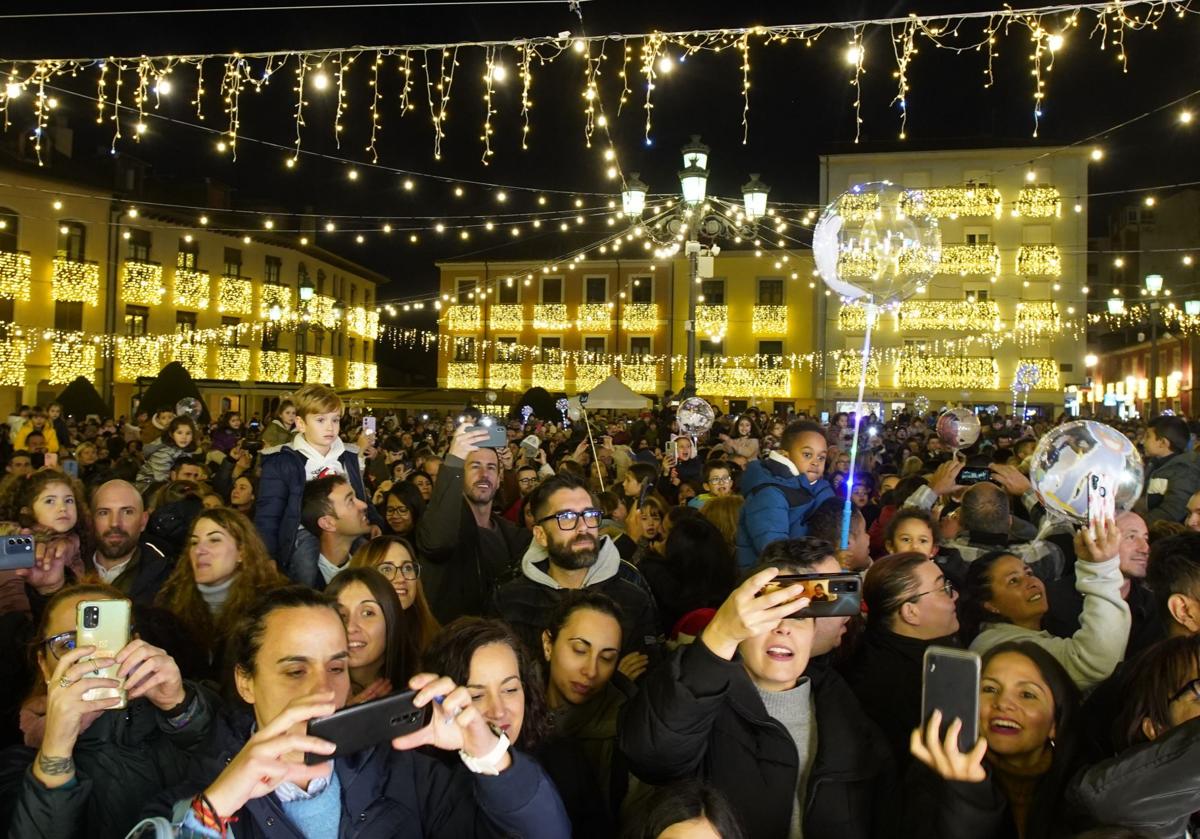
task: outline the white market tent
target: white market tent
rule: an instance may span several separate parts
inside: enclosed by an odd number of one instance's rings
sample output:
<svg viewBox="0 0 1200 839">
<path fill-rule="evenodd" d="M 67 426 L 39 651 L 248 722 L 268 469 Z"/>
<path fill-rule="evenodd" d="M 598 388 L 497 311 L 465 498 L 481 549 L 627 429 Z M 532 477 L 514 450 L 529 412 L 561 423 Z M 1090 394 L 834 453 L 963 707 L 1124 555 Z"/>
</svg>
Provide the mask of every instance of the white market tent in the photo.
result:
<svg viewBox="0 0 1200 839">
<path fill-rule="evenodd" d="M 589 410 L 639 410 L 650 406 L 651 400 L 638 394 L 613 375 L 609 377 L 588 392 L 588 396 L 585 408 Z M 574 397 L 571 401 L 576 401 L 578 397 Z"/>
</svg>

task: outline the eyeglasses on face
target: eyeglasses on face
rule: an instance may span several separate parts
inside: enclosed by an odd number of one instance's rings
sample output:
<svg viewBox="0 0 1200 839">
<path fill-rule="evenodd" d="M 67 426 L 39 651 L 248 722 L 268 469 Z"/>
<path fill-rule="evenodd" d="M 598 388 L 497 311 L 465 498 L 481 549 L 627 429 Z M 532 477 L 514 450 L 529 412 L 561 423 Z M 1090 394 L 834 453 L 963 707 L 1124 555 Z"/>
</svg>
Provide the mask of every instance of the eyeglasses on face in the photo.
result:
<svg viewBox="0 0 1200 839">
<path fill-rule="evenodd" d="M 709 484 L 720 485 L 732 484 L 732 478 L 728 476 L 720 476 L 718 477 L 713 477 L 709 479 Z"/>
<path fill-rule="evenodd" d="M 563 531 L 572 531 L 576 529 L 581 516 L 586 527 L 593 528 L 599 528 L 603 518 L 603 511 L 595 508 L 590 508 L 579 512 L 569 510 L 550 515 L 536 521 L 538 525 L 553 519 L 557 521 L 559 529 Z"/>
<path fill-rule="evenodd" d="M 409 515 L 411 511 L 407 506 L 388 506 L 385 510 L 386 516 L 402 516 Z"/>
<path fill-rule="evenodd" d="M 387 580 L 392 581 L 396 579 L 397 575 L 406 580 L 412 581 L 420 578 L 421 567 L 418 563 L 412 562 L 405 562 L 398 565 L 388 562 L 384 562 L 375 567 Z"/>
<path fill-rule="evenodd" d="M 943 584 L 931 590 L 914 595 L 908 599 L 908 602 L 913 602 L 929 594 L 933 594 L 938 592 L 942 592 L 948 597 L 953 596 L 955 589 L 950 580 L 944 580 Z"/>
<path fill-rule="evenodd" d="M 1169 700 L 1168 704 L 1173 703 L 1179 699 L 1184 697 L 1190 693 L 1190 699 L 1195 700 L 1200 700 L 1200 677 L 1190 681 L 1172 695 Z"/>
<path fill-rule="evenodd" d="M 41 644 L 53 655 L 55 659 L 59 659 L 67 653 L 76 648 L 77 640 L 77 635 L 76 631 L 72 630 L 55 635 L 42 641 Z"/>
<path fill-rule="evenodd" d="M 519 478 L 517 482 L 521 485 L 530 485 L 535 484 L 539 481 L 537 477 L 526 477 L 522 478 Z"/>
</svg>

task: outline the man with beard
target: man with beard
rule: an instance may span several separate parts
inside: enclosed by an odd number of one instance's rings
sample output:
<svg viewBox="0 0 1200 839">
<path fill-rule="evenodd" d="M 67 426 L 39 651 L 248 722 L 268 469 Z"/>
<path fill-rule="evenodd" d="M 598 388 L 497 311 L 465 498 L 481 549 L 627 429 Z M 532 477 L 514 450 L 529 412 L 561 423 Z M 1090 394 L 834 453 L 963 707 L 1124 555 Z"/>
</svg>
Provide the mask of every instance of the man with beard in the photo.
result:
<svg viewBox="0 0 1200 839">
<path fill-rule="evenodd" d="M 566 472 L 546 480 L 535 490 L 531 503 L 534 518 L 533 539 L 521 562 L 520 575 L 498 587 L 491 610 L 509 624 L 533 651 L 537 649 L 549 614 L 567 590 L 588 588 L 610 596 L 622 609 L 622 672 L 631 677 L 639 676 L 650 658 L 655 658 L 659 647 L 657 606 L 637 568 L 622 560 L 612 541 L 598 533 L 603 514 L 584 483 Z"/>
<path fill-rule="evenodd" d="M 480 448 L 487 443 L 488 431 L 467 421 L 456 430 L 448 452 L 438 471 L 432 494 L 419 523 L 416 535 L 419 557 L 423 563 L 422 584 L 435 617 L 443 625 L 461 616 L 482 614 L 493 593 L 497 581 L 516 566 L 530 539 L 530 533 L 502 517 L 499 510 L 493 510 L 493 502 L 501 480 L 502 469 L 497 451 L 491 448 Z"/>
<path fill-rule="evenodd" d="M 150 516 L 144 509 L 142 498 L 133 485 L 125 480 L 112 480 L 101 485 L 92 496 L 92 525 L 97 548 L 89 565 L 102 582 L 112 585 L 128 596 L 136 605 L 151 606 L 156 595 L 174 568 L 175 560 L 154 544 L 141 538 Z"/>
<path fill-rule="evenodd" d="M 320 546 L 318 561 L 320 579 L 316 588 L 323 591 L 337 574 L 348 566 L 355 543 L 368 535 L 371 525 L 367 515 L 367 504 L 357 496 L 349 481 L 343 476 L 334 474 L 306 482 L 302 499 L 301 518 L 303 526 L 318 539 Z"/>
</svg>

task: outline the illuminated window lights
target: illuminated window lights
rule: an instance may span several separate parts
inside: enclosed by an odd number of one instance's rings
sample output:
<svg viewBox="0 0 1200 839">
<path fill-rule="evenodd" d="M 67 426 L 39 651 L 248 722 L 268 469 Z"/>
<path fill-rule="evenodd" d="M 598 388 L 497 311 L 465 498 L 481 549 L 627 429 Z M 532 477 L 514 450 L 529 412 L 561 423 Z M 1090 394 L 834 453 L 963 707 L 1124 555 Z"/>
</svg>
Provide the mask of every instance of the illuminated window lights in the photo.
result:
<svg viewBox="0 0 1200 839">
<path fill-rule="evenodd" d="M 173 360 L 179 362 L 193 378 L 202 379 L 208 379 L 208 349 L 207 345 L 181 344 L 173 349 Z"/>
<path fill-rule="evenodd" d="M 1031 365 L 1037 369 L 1039 376 L 1035 390 L 1058 390 L 1061 386 L 1060 381 L 1059 364 L 1054 358 L 1023 358 L 1018 361 L 1018 369 L 1023 365 Z"/>
<path fill-rule="evenodd" d="M 0 251 L 0 298 L 11 299 L 24 302 L 30 300 L 31 266 L 31 259 L 30 254 L 23 252 L 16 252 Z"/>
<path fill-rule="evenodd" d="M 492 362 L 488 368 L 488 388 L 495 390 L 513 389 L 518 390 L 522 388 L 522 365 L 518 362 Z"/>
<path fill-rule="evenodd" d="M 999 246 L 994 244 L 965 244 L 943 246 L 940 259 L 935 272 L 944 275 L 982 275 L 999 276 L 1001 264 Z"/>
<path fill-rule="evenodd" d="M 654 393 L 658 391 L 658 369 L 656 364 L 623 364 L 620 369 L 620 380 L 634 391 L 641 393 Z"/>
<path fill-rule="evenodd" d="M 451 362 L 447 365 L 446 389 L 475 389 L 480 387 L 481 381 L 478 364 L 472 363 Z"/>
<path fill-rule="evenodd" d="M 287 383 L 292 381 L 291 374 L 291 353 L 284 351 L 270 351 L 264 350 L 259 353 L 258 368 L 258 380 L 263 382 L 280 383 Z"/>
<path fill-rule="evenodd" d="M 453 305 L 446 308 L 446 322 L 448 330 L 452 332 L 479 332 L 482 327 L 482 320 L 481 307 L 477 305 Z"/>
<path fill-rule="evenodd" d="M 72 302 L 82 302 L 95 306 L 98 301 L 99 279 L 99 267 L 97 263 L 88 261 L 75 261 L 60 257 L 56 257 L 53 264 L 52 287 L 52 294 L 55 301 Z"/>
<path fill-rule="evenodd" d="M 566 369 L 566 364 L 540 363 L 534 363 L 532 367 L 531 387 L 541 387 L 551 391 L 565 391 Z"/>
<path fill-rule="evenodd" d="M 924 214 L 937 218 L 957 218 L 1001 217 L 1002 201 L 1000 190 L 985 183 L 967 186 L 935 188 L 909 191 L 900 201 L 900 207 L 906 213 L 912 215 Z"/>
<path fill-rule="evenodd" d="M 173 303 L 178 307 L 194 310 L 208 310 L 211 294 L 211 279 L 208 272 L 185 268 L 177 267 L 175 271 Z"/>
<path fill-rule="evenodd" d="M 580 391 L 588 391 L 592 389 L 611 375 L 611 366 L 607 364 L 577 364 L 575 368 L 575 381 L 576 389 Z"/>
<path fill-rule="evenodd" d="M 334 369 L 333 358 L 327 356 L 307 355 L 305 359 L 305 379 L 304 383 L 324 384 L 330 386 L 334 385 Z"/>
<path fill-rule="evenodd" d="M 579 306 L 576 324 L 580 332 L 607 332 L 611 330 L 612 318 L 612 309 L 607 303 L 588 303 Z"/>
<path fill-rule="evenodd" d="M 161 264 L 131 260 L 126 260 L 123 266 L 121 288 L 121 297 L 127 303 L 146 306 L 157 306 L 161 304 L 165 293 L 162 268 Z"/>
<path fill-rule="evenodd" d="M 753 307 L 752 322 L 752 331 L 754 335 L 765 336 L 777 336 L 786 335 L 788 327 L 788 308 L 783 305 L 757 305 Z"/>
<path fill-rule="evenodd" d="M 894 386 L 903 388 L 945 390 L 994 390 L 999 388 L 999 372 L 995 359 L 973 357 L 915 356 L 899 360 L 895 367 Z"/>
<path fill-rule="evenodd" d="M 369 340 L 377 340 L 379 335 L 379 313 L 373 310 L 366 313 L 366 322 L 363 337 Z"/>
<path fill-rule="evenodd" d="M 55 341 L 51 346 L 51 358 L 48 383 L 54 385 L 63 385 L 71 383 L 80 376 L 94 382 L 97 363 L 97 349 L 94 344 L 84 341 L 80 333 L 79 337 Z"/>
<path fill-rule="evenodd" d="M 293 304 L 292 291 L 290 287 L 268 283 L 263 283 L 260 288 L 260 318 L 264 320 L 270 319 L 272 308 L 278 306 L 281 319 L 289 319 L 293 313 Z"/>
<path fill-rule="evenodd" d="M 837 213 L 848 221 L 862 221 L 874 216 L 879 208 L 879 198 L 877 193 L 851 193 L 844 193 L 838 200 Z"/>
<path fill-rule="evenodd" d="M 857 387 L 862 373 L 861 353 L 841 356 L 838 360 L 837 373 L 837 386 L 841 388 Z M 870 387 L 879 387 L 880 366 L 878 358 L 872 357 L 868 359 L 866 375 L 866 384 Z"/>
<path fill-rule="evenodd" d="M 314 294 L 308 305 L 308 312 L 311 322 L 332 328 L 336 326 L 336 319 L 333 314 L 336 303 L 334 298 L 326 295 Z"/>
<path fill-rule="evenodd" d="M 1049 218 L 1061 216 L 1061 198 L 1059 190 L 1053 186 L 1042 184 L 1025 186 L 1019 191 L 1015 206 L 1016 214 L 1021 217 L 1030 218 Z"/>
<path fill-rule="evenodd" d="M 998 331 L 1002 326 L 998 304 L 993 301 L 979 301 L 909 300 L 902 305 L 899 312 L 899 326 L 902 331 L 925 330 L 940 330 L 981 332 Z"/>
<path fill-rule="evenodd" d="M 347 308 L 345 318 L 347 330 L 350 334 L 365 337 L 365 333 L 367 320 L 366 317 L 367 313 L 365 307 L 359 306 Z"/>
<path fill-rule="evenodd" d="M 1057 303 L 1053 301 L 1022 301 L 1017 304 L 1015 322 L 1015 331 L 1031 337 L 1062 334 L 1062 321 Z"/>
<path fill-rule="evenodd" d="M 377 387 L 377 366 L 371 362 L 347 362 L 346 373 L 346 389 L 372 389 Z"/>
<path fill-rule="evenodd" d="M 1023 245 L 1019 247 L 1016 259 L 1016 273 L 1021 276 L 1044 276 L 1057 277 L 1062 275 L 1061 255 L 1057 246 L 1045 244 Z"/>
<path fill-rule="evenodd" d="M 533 307 L 533 325 L 536 330 L 543 331 L 561 332 L 569 329 L 571 324 L 567 317 L 567 308 L 565 304 L 556 303 L 552 304 L 538 304 Z"/>
<path fill-rule="evenodd" d="M 701 367 L 696 370 L 697 393 L 705 395 L 735 398 L 790 398 L 792 394 L 791 385 L 791 371 L 785 368 L 773 367 L 731 367 L 727 368 L 715 367 Z"/>
<path fill-rule="evenodd" d="M 156 377 L 161 369 L 161 347 L 157 337 L 132 337 L 118 340 L 117 349 L 116 380 L 124 382 L 134 382 L 140 377 Z"/>
<path fill-rule="evenodd" d="M 250 376 L 251 357 L 249 349 L 234 347 L 219 347 L 217 351 L 217 379 L 236 381 L 240 382 L 249 380 Z"/>
<path fill-rule="evenodd" d="M 29 350 L 29 343 L 22 339 L 11 339 L 0 343 L 0 386 L 22 387 L 25 385 L 27 358 Z"/>
<path fill-rule="evenodd" d="M 223 314 L 242 315 L 249 315 L 252 311 L 252 280 L 238 277 L 222 276 L 218 284 L 218 311 Z"/>
<path fill-rule="evenodd" d="M 631 332 L 654 332 L 658 326 L 658 305 L 653 303 L 631 303 L 623 306 L 621 316 L 622 329 Z"/>
<path fill-rule="evenodd" d="M 728 322 L 728 305 L 697 305 L 696 311 L 695 327 L 697 334 L 714 335 L 726 333 Z"/>
</svg>

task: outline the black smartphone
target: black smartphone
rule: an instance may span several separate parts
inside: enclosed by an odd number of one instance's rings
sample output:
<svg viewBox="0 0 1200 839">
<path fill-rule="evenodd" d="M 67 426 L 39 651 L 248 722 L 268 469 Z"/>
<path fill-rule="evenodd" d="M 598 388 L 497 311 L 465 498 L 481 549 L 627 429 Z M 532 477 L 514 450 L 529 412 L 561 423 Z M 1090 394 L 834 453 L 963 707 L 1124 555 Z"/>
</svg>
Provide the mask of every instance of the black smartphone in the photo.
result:
<svg viewBox="0 0 1200 839">
<path fill-rule="evenodd" d="M 861 613 L 861 579 L 857 574 L 840 572 L 796 575 L 779 575 L 765 585 L 759 594 L 766 594 L 793 584 L 802 584 L 804 588 L 801 596 L 811 599 L 808 606 L 788 616 L 794 618 L 850 617 Z"/>
<path fill-rule="evenodd" d="M 957 484 L 961 486 L 970 486 L 979 483 L 991 480 L 992 475 L 990 467 L 984 466 L 980 467 L 970 466 L 964 466 L 960 471 L 956 480 Z"/>
<path fill-rule="evenodd" d="M 923 667 L 921 725 L 926 726 L 934 709 L 942 711 L 942 719 L 938 736 L 943 741 L 951 723 L 957 718 L 963 722 L 958 737 L 958 747 L 961 752 L 966 753 L 975 746 L 978 736 L 979 704 L 981 661 L 978 653 L 949 647 L 931 646 L 925 649 Z"/>
<path fill-rule="evenodd" d="M 323 719 L 309 721 L 307 728 L 308 735 L 326 740 L 336 745 L 336 751 L 330 755 L 305 753 L 305 763 L 311 765 L 358 752 L 369 747 L 419 730 L 429 723 L 432 712 L 432 703 L 420 709 L 412 705 L 416 691 L 406 691 L 345 708 Z"/>
<path fill-rule="evenodd" d="M 34 538 L 30 536 L 9 536 L 0 538 L 0 571 L 33 568 L 35 560 Z"/>
</svg>

